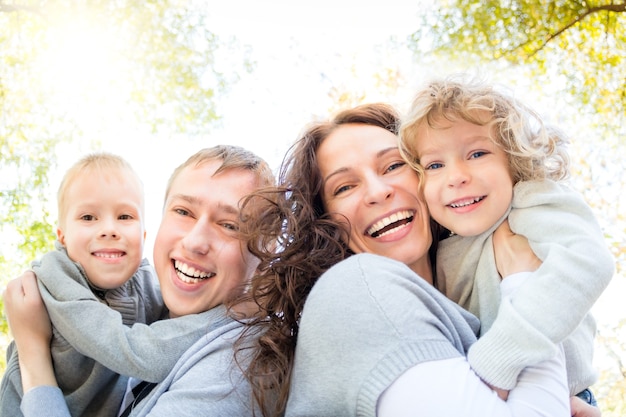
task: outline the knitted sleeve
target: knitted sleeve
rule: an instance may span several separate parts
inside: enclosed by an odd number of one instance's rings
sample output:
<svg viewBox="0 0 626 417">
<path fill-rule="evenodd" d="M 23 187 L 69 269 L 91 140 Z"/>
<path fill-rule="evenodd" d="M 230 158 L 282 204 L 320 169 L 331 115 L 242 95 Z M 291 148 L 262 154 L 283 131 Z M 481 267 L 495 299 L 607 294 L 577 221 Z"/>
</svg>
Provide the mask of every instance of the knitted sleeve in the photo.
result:
<svg viewBox="0 0 626 417">
<path fill-rule="evenodd" d="M 30 390 L 25 394 L 21 404 L 21 411 L 25 417 L 47 416 L 48 417 L 70 417 L 71 415 L 61 391 L 58 387 L 46 386 L 39 386 Z"/>
<path fill-rule="evenodd" d="M 556 344 L 561 342 L 576 329 L 610 281 L 614 273 L 614 261 L 604 239 L 602 231 L 590 208 L 579 194 L 560 184 L 550 181 L 520 183 L 515 186 L 513 203 L 509 221 L 512 231 L 528 238 L 531 248 L 543 263 L 509 301 L 501 304 L 497 317 L 492 326 L 470 349 L 468 359 L 476 373 L 489 383 L 500 388 L 509 389 L 515 386 L 519 374 L 523 368 L 554 356 Z M 593 333 L 589 332 L 588 338 L 594 339 Z"/>
<path fill-rule="evenodd" d="M 219 320 L 219 315 L 209 312 L 190 315 L 174 319 L 158 321 L 150 325 L 137 323 L 130 327 L 123 324 L 122 315 L 99 301 L 87 286 L 79 268 L 62 251 L 54 251 L 44 256 L 40 261 L 33 264 L 33 269 L 38 278 L 40 292 L 45 303 L 52 323 L 55 328 L 69 344 L 82 354 L 91 358 L 117 373 L 152 382 L 158 382 L 166 376 L 182 353 L 186 350 L 207 331 L 212 321 Z"/>
</svg>

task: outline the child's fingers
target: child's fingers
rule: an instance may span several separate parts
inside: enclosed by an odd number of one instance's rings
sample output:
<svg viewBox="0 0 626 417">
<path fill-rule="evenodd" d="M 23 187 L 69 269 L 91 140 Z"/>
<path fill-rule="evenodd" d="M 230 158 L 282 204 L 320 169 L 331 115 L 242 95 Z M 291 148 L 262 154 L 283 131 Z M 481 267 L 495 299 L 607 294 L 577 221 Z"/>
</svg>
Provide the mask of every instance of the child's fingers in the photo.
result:
<svg viewBox="0 0 626 417">
<path fill-rule="evenodd" d="M 41 297 L 39 291 L 35 274 L 31 271 L 27 271 L 19 278 L 22 283 L 22 289 L 24 293 L 24 297 L 32 301 L 40 301 Z"/>
</svg>

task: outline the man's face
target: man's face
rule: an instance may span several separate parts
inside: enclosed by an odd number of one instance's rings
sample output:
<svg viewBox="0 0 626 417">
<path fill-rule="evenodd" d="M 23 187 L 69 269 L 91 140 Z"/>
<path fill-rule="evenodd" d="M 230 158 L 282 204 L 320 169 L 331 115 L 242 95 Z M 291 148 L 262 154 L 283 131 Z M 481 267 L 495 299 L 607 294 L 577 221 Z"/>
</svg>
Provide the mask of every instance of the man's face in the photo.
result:
<svg viewBox="0 0 626 417">
<path fill-rule="evenodd" d="M 223 303 L 238 293 L 252 276 L 259 261 L 249 253 L 237 236 L 240 199 L 257 188 L 257 182 L 253 173 L 239 169 L 232 169 L 213 175 L 221 164 L 220 160 L 206 162 L 198 166 L 189 166 L 182 170 L 172 183 L 166 199 L 162 221 L 155 240 L 153 258 L 164 301 L 170 312 L 170 317 L 174 317 L 206 311 Z"/>
</svg>

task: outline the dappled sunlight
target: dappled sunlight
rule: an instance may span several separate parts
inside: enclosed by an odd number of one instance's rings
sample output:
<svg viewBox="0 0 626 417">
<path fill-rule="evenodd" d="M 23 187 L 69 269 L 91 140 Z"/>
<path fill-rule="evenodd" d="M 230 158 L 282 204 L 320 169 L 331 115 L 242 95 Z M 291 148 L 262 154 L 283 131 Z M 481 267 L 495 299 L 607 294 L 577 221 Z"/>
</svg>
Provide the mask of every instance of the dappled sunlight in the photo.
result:
<svg viewBox="0 0 626 417">
<path fill-rule="evenodd" d="M 129 99 L 131 85 L 129 63 L 122 54 L 120 48 L 124 41 L 122 29 L 107 27 L 99 23 L 94 17 L 59 21 L 47 31 L 46 47 L 36 60 L 41 86 L 47 97 L 59 112 L 71 112 L 74 118 L 81 120 L 83 126 L 96 126 L 121 114 L 125 104 Z"/>
</svg>

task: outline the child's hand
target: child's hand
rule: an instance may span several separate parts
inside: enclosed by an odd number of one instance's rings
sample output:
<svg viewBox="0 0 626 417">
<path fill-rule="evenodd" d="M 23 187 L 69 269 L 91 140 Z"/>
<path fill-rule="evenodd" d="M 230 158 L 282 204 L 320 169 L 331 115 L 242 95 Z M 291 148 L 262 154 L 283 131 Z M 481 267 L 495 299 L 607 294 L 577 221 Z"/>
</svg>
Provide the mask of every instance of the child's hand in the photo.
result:
<svg viewBox="0 0 626 417">
<path fill-rule="evenodd" d="M 10 328 L 19 350 L 27 349 L 32 342 L 49 344 L 51 337 L 52 331 L 49 317 L 45 306 L 40 295 L 35 275 L 32 271 L 27 271 L 19 277 L 10 281 L 7 285 L 4 295 L 6 312 Z"/>
<path fill-rule="evenodd" d="M 575 396 L 570 398 L 570 402 L 571 410 L 572 417 L 600 417 L 601 413 L 600 409 L 589 404 Z"/>
<path fill-rule="evenodd" d="M 515 273 L 522 272 L 533 272 L 542 264 L 541 260 L 535 255 L 530 246 L 527 239 L 523 236 L 514 234 L 509 227 L 508 220 L 505 220 L 496 230 L 493 235 L 493 243 L 496 266 L 501 277 L 504 278 Z"/>
<path fill-rule="evenodd" d="M 4 303 L 9 324 L 19 355 L 19 363 L 24 393 L 34 386 L 45 385 L 56 386 L 49 346 L 52 335 L 52 328 L 46 308 L 40 295 L 35 274 L 31 271 L 27 271 L 21 276 L 9 282 L 4 293 Z"/>
<path fill-rule="evenodd" d="M 503 389 L 497 388 L 489 384 L 485 383 L 487 385 L 494 391 L 495 391 L 499 398 L 503 400 L 503 401 L 507 401 L 509 393 L 509 390 L 505 390 Z"/>
</svg>

